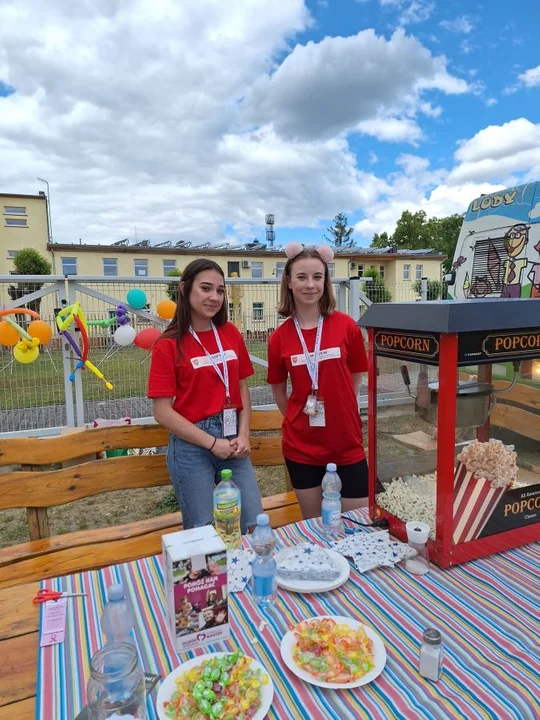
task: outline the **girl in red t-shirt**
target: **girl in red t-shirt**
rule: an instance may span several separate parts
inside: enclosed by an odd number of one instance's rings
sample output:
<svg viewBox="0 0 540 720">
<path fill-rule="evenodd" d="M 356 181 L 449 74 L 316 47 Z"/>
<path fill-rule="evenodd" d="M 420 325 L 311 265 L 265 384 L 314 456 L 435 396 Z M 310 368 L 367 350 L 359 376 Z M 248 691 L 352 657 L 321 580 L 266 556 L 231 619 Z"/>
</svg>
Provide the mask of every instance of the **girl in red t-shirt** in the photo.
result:
<svg viewBox="0 0 540 720">
<path fill-rule="evenodd" d="M 270 336 L 268 350 L 268 370 L 267 381 L 271 386 L 276 403 L 284 417 L 282 447 L 287 466 L 304 518 L 321 516 L 321 485 L 327 463 L 335 462 L 342 482 L 342 507 L 344 511 L 367 506 L 368 484 L 367 463 L 363 446 L 361 422 L 357 402 L 362 373 L 367 372 L 367 359 L 361 331 L 352 318 L 335 310 L 335 300 L 327 264 L 334 255 L 328 246 L 305 248 L 298 243 L 290 243 L 286 249 L 288 259 L 282 275 L 279 314 L 287 318 Z M 291 395 L 286 394 L 288 378 L 292 389 Z"/>
<path fill-rule="evenodd" d="M 153 348 L 147 395 L 152 399 L 155 420 L 170 431 L 167 459 L 168 469 L 183 516 L 185 529 L 213 523 L 213 489 L 222 469 L 231 469 L 242 496 L 241 526 L 244 533 L 256 523 L 256 517 L 262 510 L 260 494 L 250 458 L 249 430 L 251 407 L 247 378 L 254 372 L 243 338 L 235 325 L 227 321 L 227 300 L 223 270 L 212 260 L 198 259 L 188 264 L 181 277 L 176 315 Z"/>
</svg>

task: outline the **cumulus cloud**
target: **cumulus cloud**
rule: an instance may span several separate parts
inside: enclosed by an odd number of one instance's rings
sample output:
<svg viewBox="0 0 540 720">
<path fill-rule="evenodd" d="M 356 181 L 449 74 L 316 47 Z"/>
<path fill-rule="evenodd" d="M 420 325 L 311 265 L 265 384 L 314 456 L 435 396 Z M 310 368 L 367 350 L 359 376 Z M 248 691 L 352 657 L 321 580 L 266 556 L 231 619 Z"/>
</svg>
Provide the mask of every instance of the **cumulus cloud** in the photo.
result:
<svg viewBox="0 0 540 720">
<path fill-rule="evenodd" d="M 531 87 L 540 86 L 540 65 L 536 66 L 538 67 L 531 68 L 522 73 L 518 75 L 518 81 L 526 87 Z"/>
</svg>

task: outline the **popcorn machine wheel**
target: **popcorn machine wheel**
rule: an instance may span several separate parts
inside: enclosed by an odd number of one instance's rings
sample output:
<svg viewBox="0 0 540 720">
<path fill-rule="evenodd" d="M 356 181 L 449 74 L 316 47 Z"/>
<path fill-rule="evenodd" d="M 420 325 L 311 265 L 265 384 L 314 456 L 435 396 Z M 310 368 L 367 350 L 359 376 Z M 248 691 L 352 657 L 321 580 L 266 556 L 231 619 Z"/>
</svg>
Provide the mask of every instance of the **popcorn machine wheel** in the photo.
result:
<svg viewBox="0 0 540 720">
<path fill-rule="evenodd" d="M 394 534 L 405 540 L 405 523 L 412 520 L 428 522 L 431 528 L 430 552 L 433 560 L 444 568 L 540 539 L 540 462 L 534 462 L 540 443 L 540 302 L 522 299 L 485 299 L 481 300 L 372 304 L 358 323 L 368 329 L 369 347 L 368 429 L 370 510 L 373 517 L 386 517 Z M 392 405 L 387 386 L 401 376 L 406 390 Z M 506 439 L 524 435 L 517 452 Z M 385 492 L 376 490 L 378 481 L 383 483 Z"/>
</svg>

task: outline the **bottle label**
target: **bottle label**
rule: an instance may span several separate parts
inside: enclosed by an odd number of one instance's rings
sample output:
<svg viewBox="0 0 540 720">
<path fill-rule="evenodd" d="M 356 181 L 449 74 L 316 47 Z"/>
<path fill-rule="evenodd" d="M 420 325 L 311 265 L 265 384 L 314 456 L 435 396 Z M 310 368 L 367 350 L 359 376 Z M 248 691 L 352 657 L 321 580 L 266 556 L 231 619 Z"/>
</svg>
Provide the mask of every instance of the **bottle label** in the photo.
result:
<svg viewBox="0 0 540 720">
<path fill-rule="evenodd" d="M 331 524 L 334 526 L 339 525 L 341 520 L 341 514 L 340 510 L 336 510 L 331 513 Z"/>
<path fill-rule="evenodd" d="M 330 526 L 333 524 L 332 519 L 333 519 L 334 511 L 331 509 L 322 508 L 322 524 L 325 526 Z"/>
<path fill-rule="evenodd" d="M 264 597 L 271 596 L 274 591 L 274 576 L 254 576 L 254 595 L 257 597 Z"/>
</svg>

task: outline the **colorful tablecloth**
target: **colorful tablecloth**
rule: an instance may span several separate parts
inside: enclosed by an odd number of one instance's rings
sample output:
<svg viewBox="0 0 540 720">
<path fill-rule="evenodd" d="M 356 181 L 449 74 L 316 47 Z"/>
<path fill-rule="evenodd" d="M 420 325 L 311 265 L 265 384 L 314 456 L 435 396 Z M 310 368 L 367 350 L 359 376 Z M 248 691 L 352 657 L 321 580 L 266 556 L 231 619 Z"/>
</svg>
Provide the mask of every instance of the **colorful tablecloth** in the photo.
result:
<svg viewBox="0 0 540 720">
<path fill-rule="evenodd" d="M 89 594 L 84 598 L 70 598 L 65 643 L 40 649 L 39 658 L 36 719 L 41 720 L 73 720 L 85 704 L 85 688 L 91 655 L 102 645 L 99 622 L 108 584 L 122 580 L 132 598 L 136 619 L 136 638 L 144 670 L 166 676 L 175 666 L 196 654 L 239 647 L 260 661 L 271 675 L 275 688 L 274 702 L 267 718 L 276 719 L 343 720 L 404 718 L 408 719 L 457 719 L 532 720 L 539 717 L 538 692 L 539 663 L 538 650 L 539 587 L 540 567 L 538 545 L 531 545 L 444 571 L 434 567 L 427 576 L 411 576 L 400 568 L 380 568 L 361 575 L 352 567 L 350 579 L 343 587 L 325 594 L 302 595 L 279 590 L 275 619 L 260 633 L 260 618 L 249 590 L 230 596 L 231 641 L 178 657 L 170 643 L 164 620 L 161 556 L 43 582 L 43 587 Z M 372 684 L 352 690 L 326 690 L 304 683 L 286 668 L 280 657 L 280 641 L 289 626 L 300 620 L 322 614 L 350 615 L 374 627 L 385 642 L 388 658 L 384 671 Z M 419 645 L 425 627 L 437 627 L 443 635 L 445 652 L 443 676 L 438 683 L 429 683 L 418 674 Z M 313 520 L 279 528 L 277 535 L 282 547 L 307 540 L 326 544 Z M 148 701 L 149 719 L 156 719 L 154 690 Z"/>
</svg>

